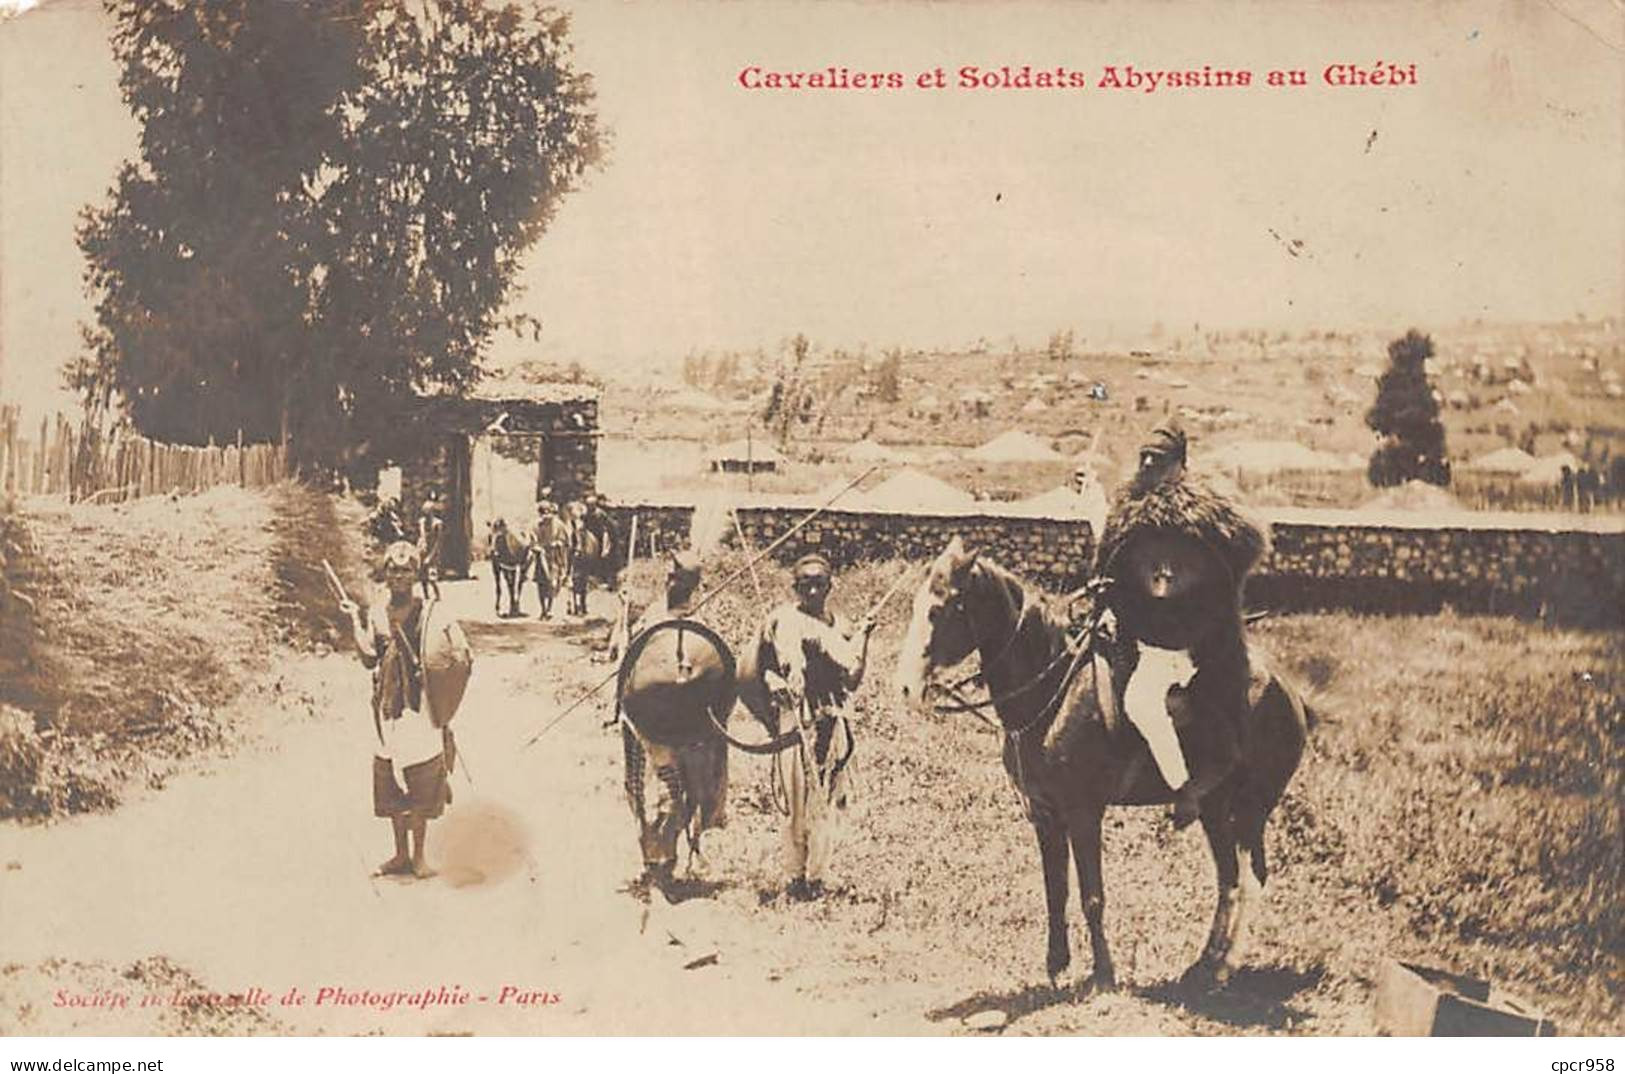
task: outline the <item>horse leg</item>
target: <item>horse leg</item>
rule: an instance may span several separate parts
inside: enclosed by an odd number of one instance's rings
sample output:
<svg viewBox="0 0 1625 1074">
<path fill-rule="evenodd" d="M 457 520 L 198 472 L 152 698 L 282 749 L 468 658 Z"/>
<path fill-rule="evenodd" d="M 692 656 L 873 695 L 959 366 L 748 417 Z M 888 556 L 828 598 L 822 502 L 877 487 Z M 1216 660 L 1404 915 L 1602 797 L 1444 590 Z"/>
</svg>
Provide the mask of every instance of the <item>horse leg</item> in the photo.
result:
<svg viewBox="0 0 1625 1074">
<path fill-rule="evenodd" d="M 1242 912 L 1252 900 L 1241 888 L 1235 821 L 1231 816 L 1230 801 L 1213 801 L 1226 796 L 1216 794 L 1205 801 L 1201 820 L 1216 867 L 1217 897 L 1215 912 L 1208 939 L 1200 956 L 1181 979 L 1183 984 L 1201 987 L 1221 987 L 1226 983 L 1235 967 L 1234 958 Z"/>
<path fill-rule="evenodd" d="M 1225 962 L 1227 976 L 1237 968 L 1245 956 L 1251 920 L 1257 905 L 1261 902 L 1268 871 L 1263 842 L 1263 835 L 1267 814 L 1254 803 L 1238 801 L 1233 809 L 1232 822 L 1237 844 L 1238 889 L 1231 929 L 1230 943 Z"/>
<path fill-rule="evenodd" d="M 1060 974 L 1068 968 L 1071 958 L 1067 931 L 1066 908 L 1069 890 L 1066 828 L 1055 814 L 1034 811 L 1033 824 L 1038 841 L 1043 869 L 1048 918 L 1046 969 L 1053 985 Z"/>
<path fill-rule="evenodd" d="M 1092 970 L 1089 982 L 1095 991 L 1110 991 L 1116 988 L 1115 972 L 1105 934 L 1104 923 L 1105 896 L 1101 854 L 1103 807 L 1090 805 L 1078 808 L 1069 815 L 1067 825 L 1077 872 L 1081 899 L 1090 936 L 1092 955 Z"/>
<path fill-rule="evenodd" d="M 492 572 L 494 592 L 494 615 L 501 618 L 501 610 L 502 569 L 499 560 L 493 556 L 490 562 Z"/>
</svg>

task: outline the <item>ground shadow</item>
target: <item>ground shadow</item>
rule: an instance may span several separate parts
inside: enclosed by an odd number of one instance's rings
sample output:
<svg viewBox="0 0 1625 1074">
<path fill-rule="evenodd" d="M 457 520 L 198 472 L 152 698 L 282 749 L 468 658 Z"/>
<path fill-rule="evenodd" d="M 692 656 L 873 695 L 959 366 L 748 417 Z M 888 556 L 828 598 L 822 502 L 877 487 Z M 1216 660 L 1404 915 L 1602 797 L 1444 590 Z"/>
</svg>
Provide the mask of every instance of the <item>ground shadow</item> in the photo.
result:
<svg viewBox="0 0 1625 1074">
<path fill-rule="evenodd" d="M 981 992 L 947 1006 L 927 1011 L 926 1018 L 930 1022 L 962 1021 L 987 1012 L 1000 1012 L 1005 1018 L 1002 1028 L 1038 1011 L 1063 1004 L 1074 1003 L 1089 996 L 1094 991 L 1086 980 L 1075 985 L 1054 986 L 1047 983 L 1029 985 L 1013 991 L 999 992 Z"/>
<path fill-rule="evenodd" d="M 647 871 L 626 882 L 619 890 L 646 904 L 650 902 L 654 893 L 658 891 L 669 905 L 676 905 L 695 899 L 712 899 L 735 886 L 732 881 L 711 879 L 694 876 L 677 877 L 660 875 Z"/>
<path fill-rule="evenodd" d="M 1291 1023 L 1300 1023 L 1311 1016 L 1307 1009 L 1290 1005 L 1287 1001 L 1302 992 L 1316 987 L 1325 976 L 1324 966 L 1303 970 L 1277 966 L 1239 969 L 1234 973 L 1228 985 L 1220 989 L 1208 989 L 1175 980 L 1133 990 L 1143 999 L 1239 1028 L 1285 1029 Z"/>
<path fill-rule="evenodd" d="M 728 880 L 715 880 L 699 877 L 670 878 L 658 886 L 668 903 L 675 905 L 694 899 L 712 899 L 733 886 Z"/>
<path fill-rule="evenodd" d="M 522 618 L 495 621 L 462 619 L 460 625 L 472 644 L 480 651 L 516 654 L 533 651 L 542 639 L 559 639 L 576 642 L 586 639 L 601 640 L 608 627 L 607 622 L 591 619 L 567 622 L 556 622 Z"/>
</svg>

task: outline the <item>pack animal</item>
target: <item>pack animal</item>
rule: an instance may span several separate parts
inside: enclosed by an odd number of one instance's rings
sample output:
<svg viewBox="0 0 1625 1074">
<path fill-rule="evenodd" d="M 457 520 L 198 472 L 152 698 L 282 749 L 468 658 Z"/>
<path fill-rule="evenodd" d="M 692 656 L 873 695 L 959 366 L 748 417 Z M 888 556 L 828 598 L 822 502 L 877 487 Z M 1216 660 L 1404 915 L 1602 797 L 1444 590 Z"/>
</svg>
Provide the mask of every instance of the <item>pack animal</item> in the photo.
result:
<svg viewBox="0 0 1625 1074">
<path fill-rule="evenodd" d="M 531 551 L 529 543 L 524 536 L 509 528 L 504 519 L 498 518 L 491 523 L 489 539 L 489 557 L 491 565 L 494 589 L 495 613 L 503 618 L 502 604 L 503 590 L 506 585 L 509 605 L 506 617 L 516 617 L 520 614 L 519 599 L 530 563 Z"/>
<path fill-rule="evenodd" d="M 972 551 L 957 536 L 934 561 L 914 600 L 912 619 L 899 656 L 896 683 L 905 701 L 919 702 L 934 672 L 955 666 L 976 652 L 1004 740 L 1003 763 L 1033 825 L 1042 862 L 1048 919 L 1046 967 L 1053 981 L 1071 962 L 1066 923 L 1069 848 L 1076 870 L 1093 956 L 1090 984 L 1101 989 L 1115 988 L 1115 972 L 1105 935 L 1101 840 L 1102 821 L 1107 805 L 1163 805 L 1174 799 L 1142 736 L 1127 722 L 1114 689 L 1110 645 L 1071 641 L 1070 621 L 1016 575 Z M 1182 979 L 1187 985 L 1223 985 L 1240 962 L 1250 912 L 1268 875 L 1263 842 L 1265 824 L 1302 758 L 1311 713 L 1291 685 L 1253 663 L 1239 760 L 1222 785 L 1202 797 L 1200 818 L 1217 871 L 1218 899 L 1206 946 Z M 1180 734 L 1187 756 L 1194 740 Z M 1179 690 L 1169 700 L 1179 709 Z"/>
<path fill-rule="evenodd" d="M 571 614 L 581 616 L 587 615 L 587 597 L 591 582 L 597 580 L 606 588 L 614 590 L 617 575 L 612 532 L 608 517 L 599 506 L 571 504 L 568 511 L 572 519 L 570 553 Z"/>
</svg>

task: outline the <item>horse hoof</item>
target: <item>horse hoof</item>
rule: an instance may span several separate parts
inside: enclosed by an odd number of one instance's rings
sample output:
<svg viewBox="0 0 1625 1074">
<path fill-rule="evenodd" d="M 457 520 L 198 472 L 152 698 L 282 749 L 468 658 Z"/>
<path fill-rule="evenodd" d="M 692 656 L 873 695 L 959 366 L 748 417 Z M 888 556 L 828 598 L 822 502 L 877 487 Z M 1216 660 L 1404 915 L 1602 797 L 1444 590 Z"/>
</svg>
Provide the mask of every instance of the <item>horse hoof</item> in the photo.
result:
<svg viewBox="0 0 1625 1074">
<path fill-rule="evenodd" d="M 1110 970 L 1093 972 L 1085 983 L 1082 991 L 1089 995 L 1114 992 L 1118 989 L 1114 971 Z"/>
<path fill-rule="evenodd" d="M 1046 961 L 1046 971 L 1052 987 L 1058 987 L 1059 978 L 1070 967 L 1070 952 L 1051 952 Z"/>
</svg>

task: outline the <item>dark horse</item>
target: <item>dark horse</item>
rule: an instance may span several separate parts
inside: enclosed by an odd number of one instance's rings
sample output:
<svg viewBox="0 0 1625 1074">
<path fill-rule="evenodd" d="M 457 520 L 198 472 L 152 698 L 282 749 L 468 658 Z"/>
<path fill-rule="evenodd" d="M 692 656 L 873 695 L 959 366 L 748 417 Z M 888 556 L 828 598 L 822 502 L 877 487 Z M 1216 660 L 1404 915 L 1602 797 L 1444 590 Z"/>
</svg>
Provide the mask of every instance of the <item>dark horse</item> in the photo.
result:
<svg viewBox="0 0 1625 1074">
<path fill-rule="evenodd" d="M 1003 763 L 1027 808 L 1040 848 L 1048 909 L 1047 970 L 1053 979 L 1071 964 L 1066 925 L 1068 843 L 1074 860 L 1093 953 L 1093 986 L 1114 988 L 1115 975 L 1105 936 L 1101 843 L 1102 818 L 1107 805 L 1158 805 L 1174 800 L 1143 739 L 1121 714 L 1104 655 L 1069 641 L 1068 621 L 1014 574 L 968 550 L 957 536 L 933 563 L 915 599 L 911 625 L 899 657 L 896 682 L 905 699 L 919 699 L 932 670 L 954 666 L 979 651 L 982 674 L 1004 733 Z M 1223 784 L 1203 798 L 1200 818 L 1217 868 L 1218 902 L 1206 947 L 1183 979 L 1191 985 L 1223 985 L 1237 965 L 1248 912 L 1266 879 L 1263 828 L 1302 758 L 1310 716 L 1299 694 L 1254 661 L 1240 762 Z"/>
<path fill-rule="evenodd" d="M 519 601 L 530 560 L 530 549 L 527 541 L 508 527 L 504 519 L 498 518 L 491 523 L 489 551 L 495 594 L 495 612 L 502 618 L 502 594 L 505 583 L 508 591 L 509 605 L 508 617 L 516 617 L 520 614 Z"/>
</svg>

